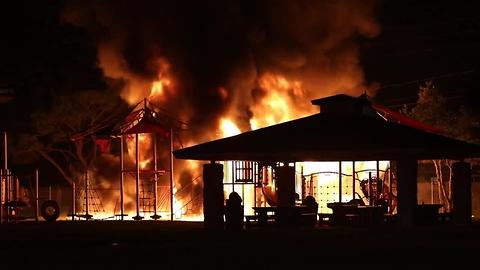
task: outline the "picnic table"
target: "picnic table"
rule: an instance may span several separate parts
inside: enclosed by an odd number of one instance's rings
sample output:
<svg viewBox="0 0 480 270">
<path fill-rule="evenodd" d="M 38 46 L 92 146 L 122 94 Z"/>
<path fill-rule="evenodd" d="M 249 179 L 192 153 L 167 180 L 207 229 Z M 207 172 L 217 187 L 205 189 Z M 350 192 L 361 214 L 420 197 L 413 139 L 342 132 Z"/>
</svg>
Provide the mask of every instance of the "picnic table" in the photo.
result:
<svg viewBox="0 0 480 270">
<path fill-rule="evenodd" d="M 332 224 L 339 225 L 344 225 L 348 224 L 357 225 L 370 225 L 379 224 L 383 223 L 384 217 L 385 212 L 386 214 L 386 207 L 379 205 L 360 205 L 356 204 L 344 203 L 334 202 L 336 203 L 328 203 L 327 206 L 333 211 L 332 216 Z"/>
<path fill-rule="evenodd" d="M 294 206 L 270 206 L 256 207 L 252 207 L 258 220 L 258 224 L 261 226 L 267 225 L 269 221 L 273 221 L 276 225 L 297 225 L 301 223 L 302 216 L 307 216 L 312 214 L 316 217 L 317 213 L 310 213 L 310 208 L 304 205 L 296 205 Z"/>
</svg>

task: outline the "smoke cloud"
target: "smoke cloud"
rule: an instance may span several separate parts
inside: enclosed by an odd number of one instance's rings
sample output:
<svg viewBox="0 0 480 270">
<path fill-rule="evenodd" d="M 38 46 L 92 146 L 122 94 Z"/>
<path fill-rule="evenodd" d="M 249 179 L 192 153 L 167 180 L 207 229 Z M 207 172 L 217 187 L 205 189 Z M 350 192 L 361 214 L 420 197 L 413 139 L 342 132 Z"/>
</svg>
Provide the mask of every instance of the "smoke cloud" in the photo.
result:
<svg viewBox="0 0 480 270">
<path fill-rule="evenodd" d="M 369 89 L 365 84 L 357 44 L 358 39 L 375 37 L 380 30 L 375 20 L 376 1 L 340 0 L 336 1 L 304 0 L 222 1 L 127 1 L 75 0 L 68 1 L 63 15 L 65 20 L 85 28 L 97 44 L 98 59 L 106 77 L 122 88 L 121 96 L 132 105 L 149 96 L 150 100 L 183 121 L 190 123 L 186 145 L 214 139 L 221 118 L 227 116 L 243 131 L 273 124 L 314 112 L 318 109 L 310 105 L 310 100 L 338 93 L 357 95 Z M 201 182 L 197 181 L 201 168 L 198 163 L 175 161 L 175 175 L 176 200 L 187 201 L 201 194 Z M 168 168 L 169 151 L 160 151 L 159 161 Z M 127 209 L 132 207 L 131 188 L 127 188 Z M 112 176 L 102 176 L 104 185 L 111 185 Z M 169 149 L 168 142 L 160 141 L 160 148 Z M 160 185 L 168 184 L 167 177 L 160 177 Z M 152 96 L 152 87 L 157 94 Z"/>
<path fill-rule="evenodd" d="M 262 1 L 70 1 L 66 6 L 64 16 L 68 21 L 87 28 L 98 44 L 98 58 L 106 76 L 123 82 L 122 96 L 132 104 L 150 94 L 151 82 L 166 74 L 174 79 L 167 90 L 161 106 L 189 122 L 193 131 L 209 129 L 218 117 L 228 111 L 234 111 L 237 119 L 243 123 L 242 129 L 248 128 L 248 120 L 252 115 L 252 108 L 268 90 L 259 86 L 259 78 L 265 73 L 280 74 L 289 80 L 301 81 L 305 92 L 301 101 L 309 106 L 309 100 L 337 93 L 359 94 L 367 89 L 358 55 L 357 40 L 363 38 L 371 38 L 377 35 L 380 29 L 375 20 L 376 1 L 309 1 L 268 0 Z"/>
</svg>

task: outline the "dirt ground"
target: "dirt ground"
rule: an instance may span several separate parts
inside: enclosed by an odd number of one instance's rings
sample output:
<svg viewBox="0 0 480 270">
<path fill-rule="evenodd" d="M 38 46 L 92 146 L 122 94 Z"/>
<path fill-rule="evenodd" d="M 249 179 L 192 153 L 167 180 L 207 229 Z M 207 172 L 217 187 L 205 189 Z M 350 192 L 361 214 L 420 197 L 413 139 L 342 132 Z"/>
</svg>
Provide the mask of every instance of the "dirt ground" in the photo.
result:
<svg viewBox="0 0 480 270">
<path fill-rule="evenodd" d="M 313 229 L 289 228 L 250 229 L 237 232 L 214 232 L 204 230 L 202 222 L 98 221 L 59 221 L 50 223 L 23 222 L 16 224 L 0 224 L 0 269 L 138 269 L 144 267 L 158 269 L 356 269 L 461 269 L 465 266 L 473 266 L 475 270 L 479 263 L 480 241 L 480 224 L 461 227 L 450 225 L 428 226 L 403 229 L 392 227 L 353 228 L 337 227 L 317 227 Z"/>
</svg>

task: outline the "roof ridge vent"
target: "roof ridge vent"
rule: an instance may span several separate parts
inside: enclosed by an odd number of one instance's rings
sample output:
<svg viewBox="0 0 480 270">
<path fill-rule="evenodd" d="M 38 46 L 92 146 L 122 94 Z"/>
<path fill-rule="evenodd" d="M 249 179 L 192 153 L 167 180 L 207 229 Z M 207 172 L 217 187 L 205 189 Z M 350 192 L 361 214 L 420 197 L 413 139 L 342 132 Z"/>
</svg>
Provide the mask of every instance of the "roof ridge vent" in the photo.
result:
<svg viewBox="0 0 480 270">
<path fill-rule="evenodd" d="M 354 97 L 349 95 L 344 94 L 340 94 L 319 99 L 312 100 L 311 103 L 320 107 L 320 112 L 323 113 L 348 114 L 364 114 L 371 109 L 370 102 L 367 95 L 364 93 L 358 97 Z"/>
</svg>

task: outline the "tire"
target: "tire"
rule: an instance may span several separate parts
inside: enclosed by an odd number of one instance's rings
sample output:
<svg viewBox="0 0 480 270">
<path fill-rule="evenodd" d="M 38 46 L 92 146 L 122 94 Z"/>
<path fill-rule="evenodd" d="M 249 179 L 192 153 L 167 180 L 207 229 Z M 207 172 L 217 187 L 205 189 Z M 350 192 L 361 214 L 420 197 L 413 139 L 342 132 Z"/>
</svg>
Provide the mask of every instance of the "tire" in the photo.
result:
<svg viewBox="0 0 480 270">
<path fill-rule="evenodd" d="M 51 222 L 57 220 L 60 214 L 60 210 L 59 206 L 57 202 L 53 200 L 46 200 L 41 206 L 41 214 L 44 219 L 49 222 Z"/>
</svg>

